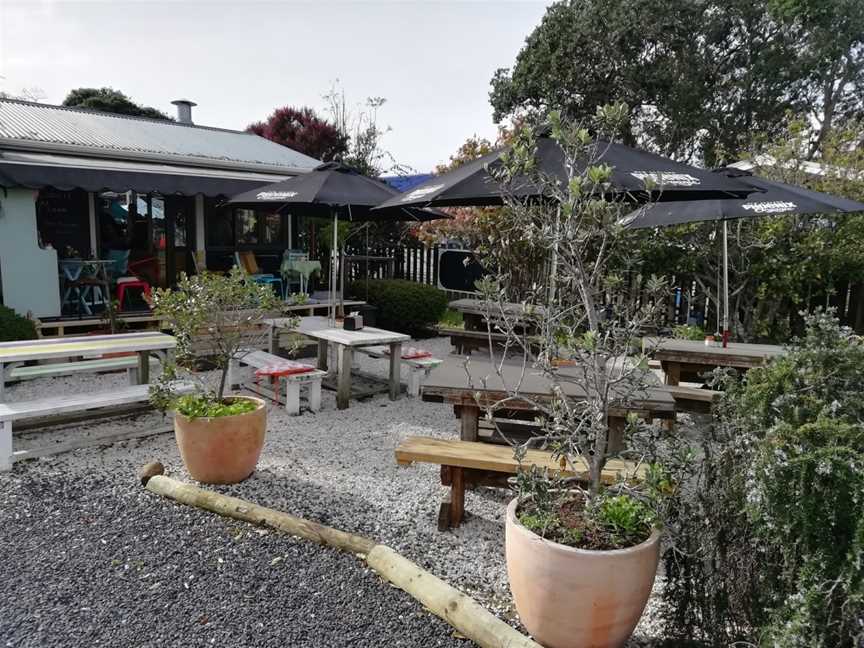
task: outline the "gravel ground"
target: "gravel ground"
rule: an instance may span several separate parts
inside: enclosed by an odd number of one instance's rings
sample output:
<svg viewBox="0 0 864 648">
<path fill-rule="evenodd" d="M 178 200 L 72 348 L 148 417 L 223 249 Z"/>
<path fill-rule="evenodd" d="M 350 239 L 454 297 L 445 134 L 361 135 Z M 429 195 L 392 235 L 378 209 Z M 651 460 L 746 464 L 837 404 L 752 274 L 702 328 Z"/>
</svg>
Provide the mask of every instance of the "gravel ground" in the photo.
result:
<svg viewBox="0 0 864 648">
<path fill-rule="evenodd" d="M 171 476 L 188 480 L 171 433 L 48 457 L 16 465 L 13 473 L 0 474 L 0 564 L 13 567 L 0 586 L 4 609 L 0 617 L 0 646 L 99 645 L 202 645 L 377 646 L 385 643 L 401 646 L 464 645 L 447 625 L 425 612 L 410 597 L 385 585 L 352 557 L 165 501 L 143 490 L 133 476 L 139 466 L 157 458 Z M 401 439 L 414 435 L 453 437 L 457 426 L 450 407 L 403 398 L 393 403 L 381 396 L 336 411 L 333 393 L 324 391 L 322 412 L 291 417 L 273 406 L 268 413 L 268 438 L 256 473 L 243 483 L 217 490 L 384 542 L 437 575 L 474 596 L 504 618 L 513 619 L 504 560 L 503 523 L 507 492 L 483 488 L 466 494 L 467 521 L 458 529 L 439 534 L 436 526 L 438 505 L 445 493 L 435 466 L 396 467 L 392 452 Z M 159 430 L 171 424 L 156 412 L 16 435 L 16 447 L 39 446 L 123 429 Z M 21 399 L 52 393 L 76 393 L 125 384 L 125 374 L 39 380 L 12 386 L 11 397 Z M 642 645 L 656 636 L 651 603 L 631 645 Z M 419 344 L 439 357 L 450 352 L 447 339 L 431 339 Z M 361 369 L 385 375 L 385 362 L 361 358 Z"/>
</svg>

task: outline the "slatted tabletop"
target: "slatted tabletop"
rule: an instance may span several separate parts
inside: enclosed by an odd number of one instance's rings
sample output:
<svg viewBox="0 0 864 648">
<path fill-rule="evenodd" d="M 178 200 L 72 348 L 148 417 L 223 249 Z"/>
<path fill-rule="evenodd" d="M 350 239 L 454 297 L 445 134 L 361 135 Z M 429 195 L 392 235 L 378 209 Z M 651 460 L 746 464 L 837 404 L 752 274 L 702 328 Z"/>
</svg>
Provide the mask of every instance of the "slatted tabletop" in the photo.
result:
<svg viewBox="0 0 864 648">
<path fill-rule="evenodd" d="M 367 326 L 357 331 L 347 331 L 341 328 L 330 327 L 327 318 L 321 317 L 305 317 L 300 319 L 300 323 L 294 330 L 307 336 L 339 345 L 352 347 L 407 342 L 411 339 L 408 335 Z"/>
<path fill-rule="evenodd" d="M 110 353 L 137 352 L 172 349 L 176 347 L 176 339 L 172 336 L 162 333 L 143 332 L 137 333 L 28 340 L 0 343 L 0 363 L 5 363 L 68 357 L 94 355 Z"/>
</svg>

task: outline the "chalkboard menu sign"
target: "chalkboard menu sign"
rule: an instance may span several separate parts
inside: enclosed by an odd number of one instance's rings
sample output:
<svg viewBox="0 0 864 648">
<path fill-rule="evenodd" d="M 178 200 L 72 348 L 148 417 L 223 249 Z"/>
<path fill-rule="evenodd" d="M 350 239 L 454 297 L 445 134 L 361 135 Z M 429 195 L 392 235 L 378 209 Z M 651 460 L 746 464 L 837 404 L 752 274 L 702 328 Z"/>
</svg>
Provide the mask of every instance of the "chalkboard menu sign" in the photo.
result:
<svg viewBox="0 0 864 648">
<path fill-rule="evenodd" d="M 89 207 L 87 192 L 82 190 L 62 191 L 51 189 L 40 189 L 36 203 L 37 225 L 43 245 L 51 244 L 58 252 L 59 257 L 65 256 L 66 247 L 73 248 L 86 257 L 90 256 Z"/>
</svg>

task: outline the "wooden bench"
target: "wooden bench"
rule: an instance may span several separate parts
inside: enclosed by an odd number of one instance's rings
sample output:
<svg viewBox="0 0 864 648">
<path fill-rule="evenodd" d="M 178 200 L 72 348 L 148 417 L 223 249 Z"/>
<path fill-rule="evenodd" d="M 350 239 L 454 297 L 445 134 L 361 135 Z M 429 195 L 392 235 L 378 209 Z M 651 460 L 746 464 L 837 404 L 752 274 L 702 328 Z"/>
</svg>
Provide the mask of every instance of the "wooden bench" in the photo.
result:
<svg viewBox="0 0 864 648">
<path fill-rule="evenodd" d="M 438 367 L 442 361 L 433 357 L 415 358 L 407 358 L 402 357 L 400 362 L 409 368 L 407 396 L 414 398 L 419 397 L 421 388 L 424 380 L 434 368 Z M 356 347 L 355 351 L 377 359 L 389 359 L 389 347 L 383 346 L 372 346 L 370 347 Z"/>
<path fill-rule="evenodd" d="M 682 411 L 703 412 L 701 413 L 710 412 L 712 407 L 722 396 L 722 392 L 706 389 L 676 385 L 665 385 L 660 388 L 672 395 L 675 400 L 676 406 L 676 410 Z"/>
<path fill-rule="evenodd" d="M 494 346 L 501 346 L 507 341 L 507 335 L 503 333 L 489 332 L 481 330 L 471 330 L 452 328 L 438 327 L 438 333 L 443 336 L 448 336 L 454 349 L 454 352 L 460 355 L 469 355 L 475 350 L 479 350 L 488 349 L 490 337 Z"/>
<path fill-rule="evenodd" d="M 13 422 L 24 419 L 44 417 L 101 408 L 120 406 L 149 401 L 149 384 L 131 386 L 108 392 L 79 394 L 7 403 L 0 403 L 0 471 L 9 471 L 16 457 L 26 453 L 13 451 L 12 436 Z M 181 384 L 177 386 L 177 391 L 191 391 L 194 387 L 189 384 Z"/>
<path fill-rule="evenodd" d="M 286 362 L 285 359 L 264 351 L 250 351 L 238 359 L 232 361 L 229 371 L 229 385 L 233 388 L 242 387 L 278 402 L 280 401 L 279 394 L 265 385 L 257 384 L 254 378 L 254 370 L 263 368 L 270 365 Z M 321 409 L 321 386 L 323 377 L 327 375 L 325 371 L 314 369 L 312 371 L 279 377 L 279 380 L 284 380 L 286 384 L 285 399 L 285 410 L 292 415 L 300 415 L 300 391 L 302 387 L 307 389 L 307 397 L 309 409 L 315 413 Z"/>
<path fill-rule="evenodd" d="M 138 356 L 134 355 L 81 361 L 41 364 L 29 366 L 14 366 L 6 372 L 7 381 L 23 380 L 74 375 L 81 373 L 93 373 L 117 371 L 126 369 L 130 385 L 138 384 Z M 159 362 L 158 358 L 150 357 L 151 367 Z"/>
<path fill-rule="evenodd" d="M 396 462 L 403 467 L 415 463 L 427 463 L 441 466 L 441 484 L 451 487 L 449 497 L 441 504 L 438 517 L 438 527 L 441 531 L 461 525 L 464 515 L 464 495 L 466 486 L 485 485 L 507 488 L 506 478 L 517 473 L 520 464 L 513 458 L 513 449 L 508 446 L 499 446 L 483 443 L 425 437 L 410 437 L 400 442 L 395 451 Z M 632 478 L 643 479 L 646 467 L 618 459 L 609 459 L 602 475 L 604 483 L 613 483 L 619 479 Z M 561 471 L 561 467 L 548 451 L 529 449 L 522 465 L 534 465 L 581 479 L 588 479 L 587 465 L 584 472 Z"/>
</svg>

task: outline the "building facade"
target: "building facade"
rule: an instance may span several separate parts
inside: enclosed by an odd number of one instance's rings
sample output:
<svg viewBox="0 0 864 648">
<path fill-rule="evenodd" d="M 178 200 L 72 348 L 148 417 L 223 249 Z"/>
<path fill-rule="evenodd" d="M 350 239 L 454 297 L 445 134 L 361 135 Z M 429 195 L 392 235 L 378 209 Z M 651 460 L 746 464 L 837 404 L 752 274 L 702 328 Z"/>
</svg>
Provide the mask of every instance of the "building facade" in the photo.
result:
<svg viewBox="0 0 864 648">
<path fill-rule="evenodd" d="M 285 212 L 222 207 L 225 197 L 310 171 L 321 162 L 250 133 L 198 126 L 191 122 L 191 102 L 178 101 L 178 121 L 163 121 L 0 98 L 0 284 L 3 304 L 21 313 L 47 319 L 66 315 L 62 298 L 60 264 L 63 259 L 105 259 L 127 250 L 131 269 L 153 285 L 171 286 L 181 272 L 192 272 L 203 267 L 222 271 L 232 265 L 235 251 L 252 250 L 265 270 L 276 271 L 284 249 L 299 246 L 301 216 Z"/>
</svg>

